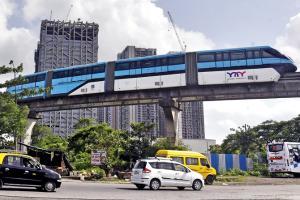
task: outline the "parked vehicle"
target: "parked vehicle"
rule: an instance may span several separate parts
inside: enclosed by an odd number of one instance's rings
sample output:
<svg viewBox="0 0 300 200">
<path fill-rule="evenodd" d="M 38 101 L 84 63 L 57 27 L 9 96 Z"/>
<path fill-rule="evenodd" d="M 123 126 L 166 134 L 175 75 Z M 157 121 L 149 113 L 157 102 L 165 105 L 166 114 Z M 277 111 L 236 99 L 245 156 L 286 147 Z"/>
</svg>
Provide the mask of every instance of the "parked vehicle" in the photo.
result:
<svg viewBox="0 0 300 200">
<path fill-rule="evenodd" d="M 300 177 L 300 143 L 298 142 L 272 142 L 274 143 L 269 143 L 267 146 L 267 151 L 268 169 L 271 174 L 271 176 L 273 176 L 277 173 L 288 173 L 292 174 L 296 177 Z"/>
<path fill-rule="evenodd" d="M 216 172 L 215 168 L 211 167 L 209 161 L 206 156 L 200 153 L 191 151 L 187 151 L 167 150 L 161 150 L 157 151 L 156 156 L 170 158 L 172 158 L 172 160 L 176 161 L 193 170 L 199 173 L 204 177 L 206 185 L 212 185 L 216 177 Z"/>
<path fill-rule="evenodd" d="M 35 187 L 39 190 L 43 190 L 49 192 L 53 192 L 57 188 L 61 187 L 61 175 L 43 166 L 33 158 L 27 155 L 16 153 L 11 153 L 5 152 L 7 153 L 0 153 L 0 189 L 5 185 L 18 186 L 31 187 Z"/>
<path fill-rule="evenodd" d="M 43 149 L 35 146 L 27 145 L 23 143 L 19 142 L 19 144 L 26 147 L 27 151 L 27 155 L 31 156 L 35 159 L 41 164 L 46 166 L 47 168 L 52 170 L 58 173 L 63 176 L 69 176 L 71 171 L 73 170 L 73 168 L 66 155 L 64 152 L 59 150 Z"/>
<path fill-rule="evenodd" d="M 202 175 L 193 171 L 179 163 L 170 159 L 162 158 L 150 158 L 138 160 L 134 167 L 132 171 L 131 180 L 132 183 L 135 184 L 138 189 L 141 190 L 145 188 L 145 186 L 149 186 L 150 190 L 157 190 L 161 187 L 177 187 L 180 191 L 187 187 L 191 187 L 195 190 L 200 190 L 204 185 L 204 181 Z"/>
</svg>

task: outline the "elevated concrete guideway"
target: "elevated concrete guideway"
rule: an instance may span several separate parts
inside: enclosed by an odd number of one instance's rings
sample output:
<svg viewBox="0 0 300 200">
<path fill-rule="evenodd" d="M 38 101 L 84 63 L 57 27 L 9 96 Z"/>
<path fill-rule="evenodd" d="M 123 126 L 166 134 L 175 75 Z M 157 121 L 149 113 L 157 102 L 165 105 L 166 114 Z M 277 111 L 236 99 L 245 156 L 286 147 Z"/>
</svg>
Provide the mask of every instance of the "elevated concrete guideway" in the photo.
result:
<svg viewBox="0 0 300 200">
<path fill-rule="evenodd" d="M 62 97 L 58 97 L 41 100 L 19 101 L 19 103 L 28 105 L 31 111 L 36 113 L 48 111 L 65 110 L 82 108 L 101 107 L 126 105 L 158 103 L 164 100 L 168 100 L 170 99 L 176 102 L 193 101 L 207 101 L 230 100 L 255 99 L 282 98 L 300 97 L 300 72 L 293 73 L 289 73 L 283 76 L 278 82 L 262 83 L 251 83 L 219 85 L 199 86 L 189 86 L 173 88 L 142 90 L 106 93 L 87 95 Z"/>
<path fill-rule="evenodd" d="M 170 140 L 176 144 L 178 140 L 177 126 L 178 116 L 180 109 L 180 102 L 189 101 L 208 101 L 227 100 L 250 99 L 284 98 L 295 97 L 300 97 L 300 73 L 289 73 L 282 77 L 278 82 L 260 83 L 251 83 L 219 85 L 212 85 L 206 86 L 192 85 L 183 87 L 143 90 L 115 92 L 109 92 L 97 94 L 61 97 L 54 97 L 46 99 L 26 101 L 19 101 L 19 104 L 26 104 L 29 106 L 32 116 L 36 117 L 37 113 L 48 111 L 65 110 L 82 108 L 101 107 L 128 105 L 141 104 L 158 103 L 163 108 L 166 122 L 164 126 L 164 133 Z"/>
</svg>

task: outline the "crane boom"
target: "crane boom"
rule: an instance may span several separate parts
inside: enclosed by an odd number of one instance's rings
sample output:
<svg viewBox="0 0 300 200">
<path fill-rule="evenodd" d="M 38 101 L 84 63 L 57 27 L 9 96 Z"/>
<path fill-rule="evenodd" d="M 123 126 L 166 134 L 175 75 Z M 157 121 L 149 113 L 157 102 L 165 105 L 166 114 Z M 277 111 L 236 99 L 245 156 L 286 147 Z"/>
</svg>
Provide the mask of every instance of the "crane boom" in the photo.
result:
<svg viewBox="0 0 300 200">
<path fill-rule="evenodd" d="M 180 46 L 181 49 L 184 53 L 186 49 L 186 45 L 183 45 L 183 43 L 181 39 L 180 38 L 178 33 L 174 22 L 170 12 L 168 10 L 167 14 L 168 12 L 169 19 L 171 23 L 173 28 L 176 35 L 176 37 Z"/>
<path fill-rule="evenodd" d="M 73 4 L 71 4 L 66 17 L 66 21 L 68 21 L 71 10 L 73 6 Z"/>
</svg>

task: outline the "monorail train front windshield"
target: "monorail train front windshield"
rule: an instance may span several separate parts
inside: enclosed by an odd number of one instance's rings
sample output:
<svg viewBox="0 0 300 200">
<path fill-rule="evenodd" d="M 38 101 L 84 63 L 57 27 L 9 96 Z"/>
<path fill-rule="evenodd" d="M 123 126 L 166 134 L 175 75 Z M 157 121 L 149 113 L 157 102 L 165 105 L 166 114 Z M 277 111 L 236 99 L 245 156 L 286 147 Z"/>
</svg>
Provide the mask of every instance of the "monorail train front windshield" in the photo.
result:
<svg viewBox="0 0 300 200">
<path fill-rule="evenodd" d="M 283 144 L 273 144 L 269 145 L 269 152 L 278 152 L 283 150 Z"/>
</svg>

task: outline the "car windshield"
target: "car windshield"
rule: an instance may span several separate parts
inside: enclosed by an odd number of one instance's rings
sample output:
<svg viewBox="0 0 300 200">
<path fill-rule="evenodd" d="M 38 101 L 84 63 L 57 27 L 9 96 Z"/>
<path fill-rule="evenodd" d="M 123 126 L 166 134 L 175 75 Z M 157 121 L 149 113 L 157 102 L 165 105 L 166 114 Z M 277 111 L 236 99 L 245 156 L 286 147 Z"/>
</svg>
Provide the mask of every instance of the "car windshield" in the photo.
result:
<svg viewBox="0 0 300 200">
<path fill-rule="evenodd" d="M 278 152 L 283 150 L 283 144 L 271 144 L 273 145 L 269 145 L 269 152 Z"/>
</svg>

